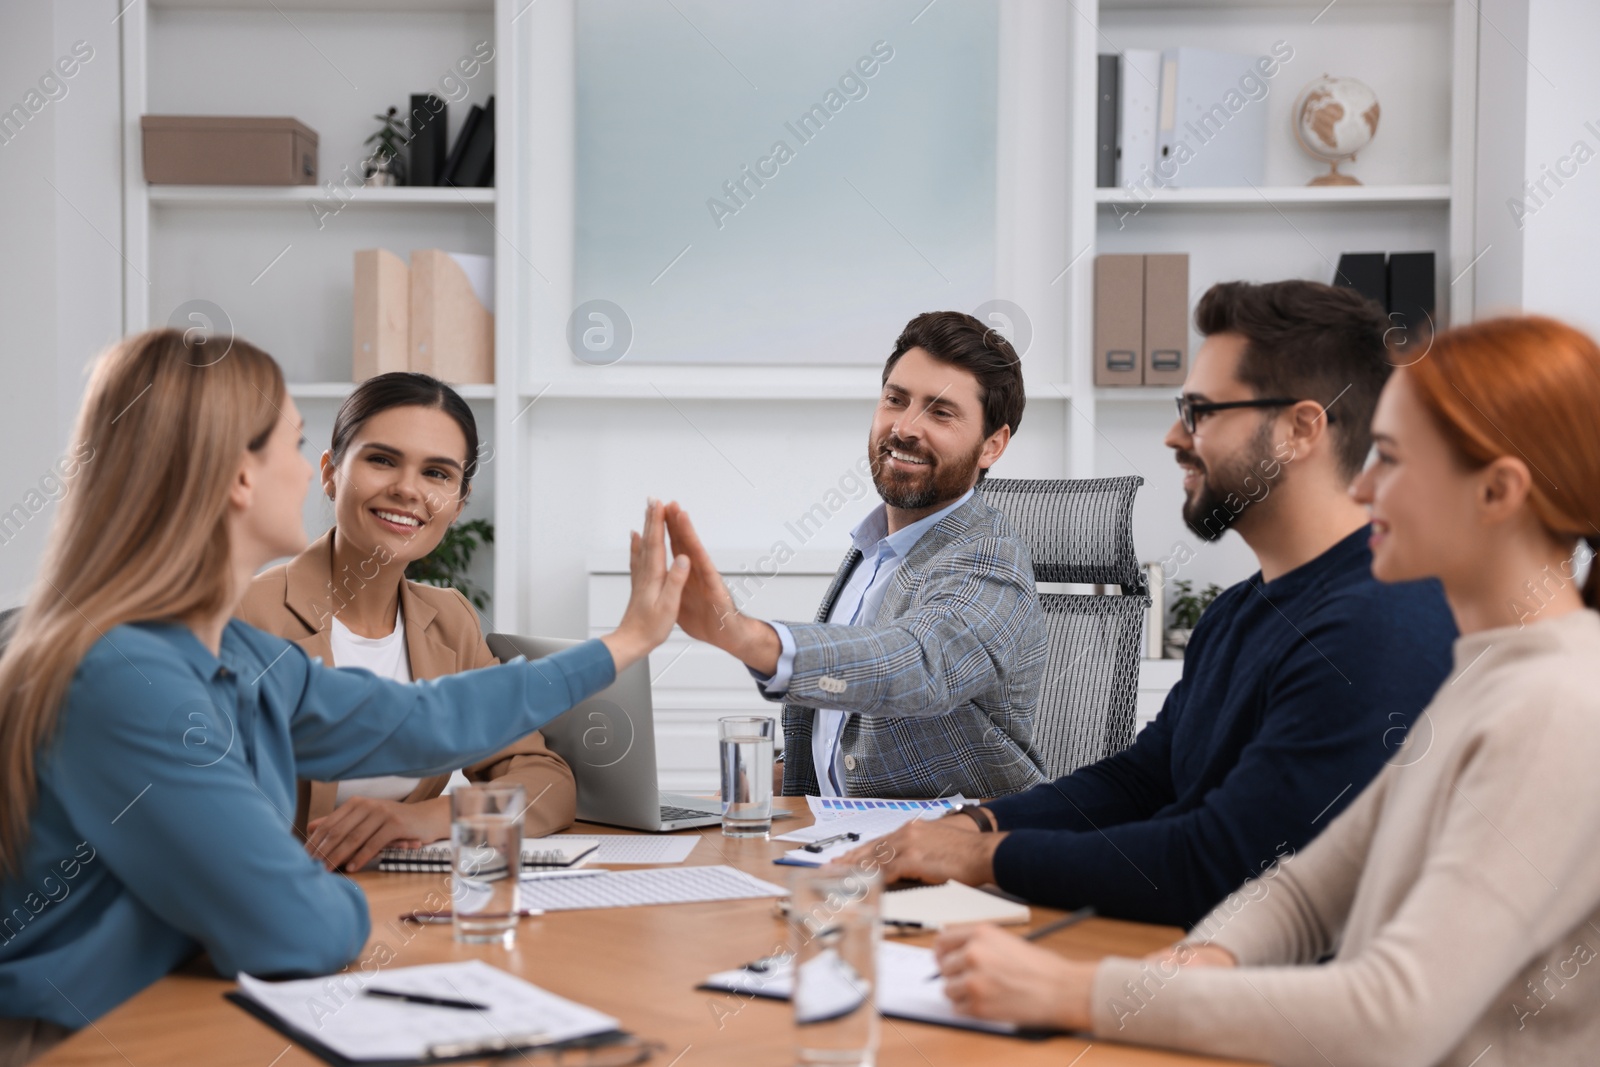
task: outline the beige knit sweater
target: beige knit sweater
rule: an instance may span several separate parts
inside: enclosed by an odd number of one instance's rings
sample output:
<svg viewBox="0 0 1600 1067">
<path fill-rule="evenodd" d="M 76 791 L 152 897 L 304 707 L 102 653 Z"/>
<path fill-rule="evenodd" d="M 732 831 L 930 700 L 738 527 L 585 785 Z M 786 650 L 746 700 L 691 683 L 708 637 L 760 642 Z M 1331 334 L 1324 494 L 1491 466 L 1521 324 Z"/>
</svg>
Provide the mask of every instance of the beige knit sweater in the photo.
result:
<svg viewBox="0 0 1600 1067">
<path fill-rule="evenodd" d="M 1098 969 L 1092 993 L 1093 1028 L 1102 1037 L 1290 1065 L 1432 1065 L 1491 1067 L 1600 1064 L 1600 614 L 1586 610 L 1529 625 L 1472 634 L 1456 641 L 1454 670 L 1388 766 L 1320 838 L 1220 904 L 1189 936 L 1229 948 L 1241 967 L 1172 969 L 1138 960 L 1106 959 Z"/>
</svg>

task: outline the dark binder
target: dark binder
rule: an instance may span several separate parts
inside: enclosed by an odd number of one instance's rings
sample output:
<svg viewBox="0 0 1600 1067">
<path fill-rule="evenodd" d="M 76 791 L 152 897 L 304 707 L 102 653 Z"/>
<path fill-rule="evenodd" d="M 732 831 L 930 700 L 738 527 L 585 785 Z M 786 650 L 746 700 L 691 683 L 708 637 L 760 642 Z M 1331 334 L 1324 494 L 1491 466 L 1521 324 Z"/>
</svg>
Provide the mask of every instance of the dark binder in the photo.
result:
<svg viewBox="0 0 1600 1067">
<path fill-rule="evenodd" d="M 409 184 L 415 186 L 435 186 L 440 184 L 447 158 L 447 104 L 434 94 L 415 94 L 411 96 L 409 159 Z"/>
<path fill-rule="evenodd" d="M 1394 253 L 1389 256 L 1387 278 L 1388 308 L 1391 327 L 1388 338 L 1389 343 L 1402 351 L 1417 345 L 1425 348 L 1437 326 L 1435 310 L 1435 254 L 1431 252 Z"/>
<path fill-rule="evenodd" d="M 1345 253 L 1341 255 L 1332 285 L 1350 288 L 1387 309 L 1389 303 L 1388 298 L 1385 252 L 1372 253 Z"/>
<path fill-rule="evenodd" d="M 1114 54 L 1100 54 L 1098 58 L 1097 122 L 1097 187 L 1115 187 L 1117 183 L 1117 172 L 1119 109 L 1119 57 Z"/>
<path fill-rule="evenodd" d="M 439 180 L 439 185 L 461 185 L 455 178 L 466 148 L 482 119 L 484 108 L 474 103 L 470 109 L 457 135 Z"/>
<path fill-rule="evenodd" d="M 459 187 L 480 187 L 493 185 L 494 128 L 495 124 L 495 103 L 492 95 L 481 110 L 469 136 L 464 133 L 459 156 L 447 176 L 447 183 Z"/>
</svg>

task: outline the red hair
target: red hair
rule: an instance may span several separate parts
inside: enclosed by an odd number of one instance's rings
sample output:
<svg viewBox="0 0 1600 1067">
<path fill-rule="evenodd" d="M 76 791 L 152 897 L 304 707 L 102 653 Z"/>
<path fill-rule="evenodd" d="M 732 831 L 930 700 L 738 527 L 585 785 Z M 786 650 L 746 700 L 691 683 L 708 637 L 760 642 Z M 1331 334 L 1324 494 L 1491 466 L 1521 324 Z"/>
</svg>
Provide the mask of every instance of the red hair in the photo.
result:
<svg viewBox="0 0 1600 1067">
<path fill-rule="evenodd" d="M 1468 466 L 1482 467 L 1501 457 L 1518 457 L 1526 464 L 1533 480 L 1528 502 L 1537 518 L 1556 537 L 1584 540 L 1592 548 L 1600 544 L 1600 347 L 1585 332 L 1541 315 L 1489 319 L 1436 334 L 1429 352 L 1403 372 L 1453 448 Z M 1590 608 L 1600 607 L 1600 562 L 1592 563 L 1582 594 Z"/>
</svg>

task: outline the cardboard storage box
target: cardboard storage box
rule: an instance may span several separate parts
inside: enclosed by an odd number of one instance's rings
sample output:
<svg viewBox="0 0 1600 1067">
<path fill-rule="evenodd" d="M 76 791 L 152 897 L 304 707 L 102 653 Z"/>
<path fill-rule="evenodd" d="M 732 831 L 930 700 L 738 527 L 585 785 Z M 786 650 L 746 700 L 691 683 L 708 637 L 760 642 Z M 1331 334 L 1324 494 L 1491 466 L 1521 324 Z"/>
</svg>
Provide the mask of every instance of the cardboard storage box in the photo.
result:
<svg viewBox="0 0 1600 1067">
<path fill-rule="evenodd" d="M 141 118 L 145 180 L 152 184 L 283 185 L 316 185 L 318 180 L 318 135 L 304 124 L 286 117 L 174 116 L 146 115 Z"/>
</svg>

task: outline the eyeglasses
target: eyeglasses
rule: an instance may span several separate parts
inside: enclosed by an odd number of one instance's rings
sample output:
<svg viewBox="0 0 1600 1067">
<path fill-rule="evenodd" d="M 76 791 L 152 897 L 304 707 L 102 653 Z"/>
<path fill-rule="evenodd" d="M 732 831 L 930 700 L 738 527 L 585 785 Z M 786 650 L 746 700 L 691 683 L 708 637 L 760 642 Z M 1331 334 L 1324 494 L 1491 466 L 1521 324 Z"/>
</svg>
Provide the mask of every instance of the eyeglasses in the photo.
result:
<svg viewBox="0 0 1600 1067">
<path fill-rule="evenodd" d="M 1194 434 L 1199 418 L 1217 411 L 1240 408 L 1269 408 L 1291 406 L 1303 401 L 1290 398 L 1262 398 L 1249 400 L 1225 402 L 1214 402 L 1200 401 L 1189 395 L 1182 395 L 1175 398 L 1179 418 L 1187 433 Z M 1324 415 L 1330 424 L 1335 420 L 1332 413 L 1324 409 Z"/>
</svg>

